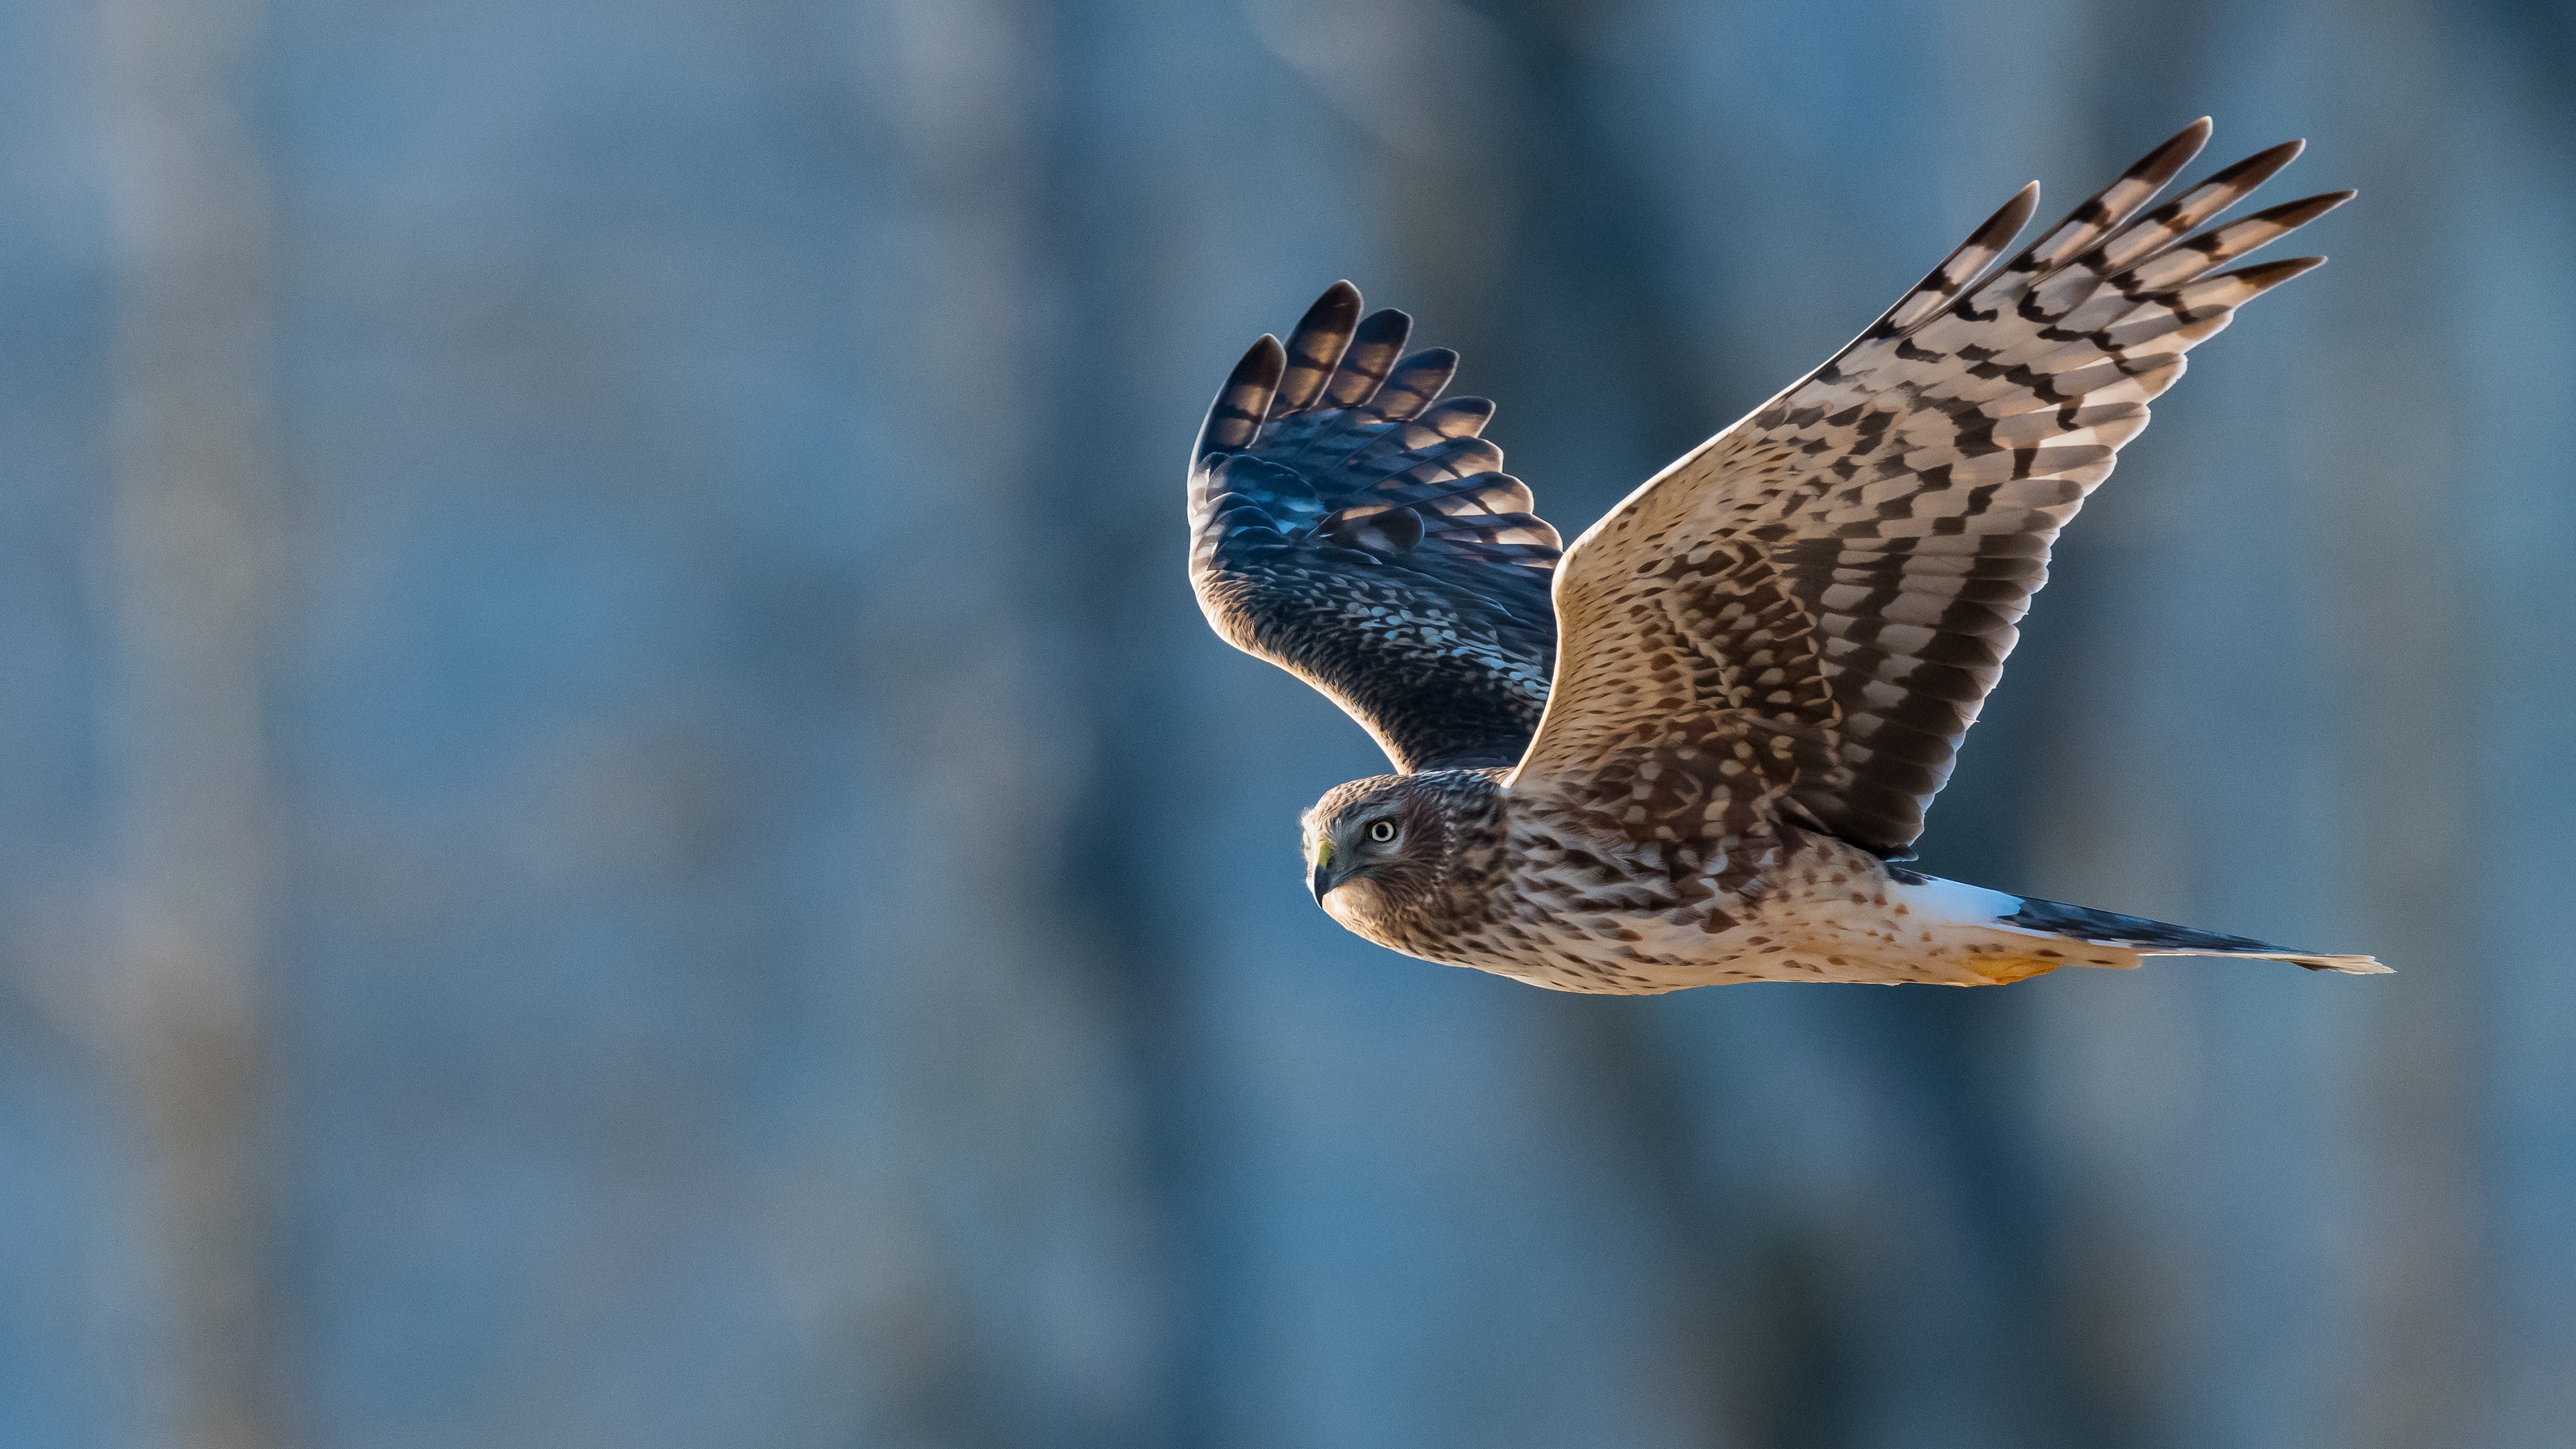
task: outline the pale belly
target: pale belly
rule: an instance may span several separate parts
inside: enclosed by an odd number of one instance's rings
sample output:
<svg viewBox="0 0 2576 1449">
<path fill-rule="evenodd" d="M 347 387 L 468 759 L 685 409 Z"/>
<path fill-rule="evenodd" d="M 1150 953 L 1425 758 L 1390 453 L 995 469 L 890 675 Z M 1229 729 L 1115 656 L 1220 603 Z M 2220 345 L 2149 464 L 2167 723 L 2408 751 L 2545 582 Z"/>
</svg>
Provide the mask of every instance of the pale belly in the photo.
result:
<svg viewBox="0 0 2576 1449">
<path fill-rule="evenodd" d="M 1975 986 L 2009 984 L 2069 965 L 2126 968 L 2139 964 L 2135 952 L 2002 926 L 1994 920 L 2017 905 L 2017 897 L 1947 881 L 1904 884 L 1872 869 L 1865 874 L 1784 884 L 1738 912 L 1733 925 L 1711 932 L 1705 916 L 1682 912 L 1673 917 L 1637 913 L 1493 925 L 1453 952 L 1452 964 L 1487 970 L 1549 989 L 1591 993 L 1650 994 L 1710 985 L 1771 981 Z"/>
</svg>

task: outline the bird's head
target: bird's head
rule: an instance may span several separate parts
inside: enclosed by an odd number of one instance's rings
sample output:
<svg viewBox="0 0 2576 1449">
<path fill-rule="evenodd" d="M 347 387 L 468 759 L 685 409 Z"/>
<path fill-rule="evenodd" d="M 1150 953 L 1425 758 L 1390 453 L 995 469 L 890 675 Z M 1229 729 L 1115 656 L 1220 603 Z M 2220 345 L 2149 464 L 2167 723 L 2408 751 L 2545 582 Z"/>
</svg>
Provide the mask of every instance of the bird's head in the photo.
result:
<svg viewBox="0 0 2576 1449">
<path fill-rule="evenodd" d="M 1359 780 L 1330 790 L 1303 818 L 1304 851 L 1310 886 L 1318 903 L 1349 928 L 1362 931 L 1363 923 L 1410 916 L 1433 906 L 1454 882 L 1463 847 L 1499 844 L 1499 788 L 1488 771 L 1443 770 Z"/>
</svg>

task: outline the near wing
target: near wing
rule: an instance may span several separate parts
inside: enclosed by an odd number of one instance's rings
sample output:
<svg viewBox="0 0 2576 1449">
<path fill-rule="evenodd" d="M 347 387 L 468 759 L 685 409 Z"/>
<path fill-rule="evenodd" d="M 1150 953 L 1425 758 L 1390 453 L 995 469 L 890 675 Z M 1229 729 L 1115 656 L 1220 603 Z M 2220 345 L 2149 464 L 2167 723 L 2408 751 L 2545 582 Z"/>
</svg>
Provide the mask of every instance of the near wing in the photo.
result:
<svg viewBox="0 0 2576 1449">
<path fill-rule="evenodd" d="M 1194 449 L 1189 484 L 1193 583 L 1205 614 L 1222 638 L 1312 683 L 1372 733 L 1399 770 L 1512 763 L 1521 757 L 1544 709 L 1556 636 L 1548 585 L 1561 549 L 1556 530 L 1532 514 L 1528 488 L 1500 471 L 1501 450 L 1479 437 L 1494 408 L 1480 397 L 1435 401 L 1455 372 L 1457 354 L 1437 348 L 1398 358 L 1412 325 L 1404 313 L 1385 309 L 1362 319 L 1360 293 L 1345 281 L 1324 292 L 1293 332 L 1286 348 L 1265 334 L 1236 367 L 1217 397 Z"/>
<path fill-rule="evenodd" d="M 2194 234 L 2298 154 L 2295 141 L 2231 166 L 2144 216 L 2137 215 L 2208 139 L 2206 118 L 2167 142 L 2010 262 L 1989 270 L 2032 213 L 2037 184 L 2016 195 L 1928 278 L 1828 364 L 1650 480 L 1569 549 L 1554 590 L 1563 641 L 1558 683 L 1542 729 L 1515 778 L 1567 784 L 1647 838 L 1713 838 L 1728 810 L 1759 796 L 1783 815 L 1893 858 L 1907 854 L 2044 578 L 2051 542 L 2149 417 L 2147 404 L 2184 372 L 2184 351 L 2226 327 L 2238 305 L 2322 261 L 2308 257 L 2222 271 L 2224 264 L 2339 205 L 2351 192 L 2309 197 Z"/>
</svg>

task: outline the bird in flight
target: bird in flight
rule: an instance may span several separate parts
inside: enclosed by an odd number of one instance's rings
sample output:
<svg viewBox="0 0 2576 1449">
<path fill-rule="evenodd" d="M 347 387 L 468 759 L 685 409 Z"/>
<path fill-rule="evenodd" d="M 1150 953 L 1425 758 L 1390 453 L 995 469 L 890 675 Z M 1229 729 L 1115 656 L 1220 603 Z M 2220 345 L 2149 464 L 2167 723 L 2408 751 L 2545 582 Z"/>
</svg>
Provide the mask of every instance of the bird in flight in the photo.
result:
<svg viewBox="0 0 2576 1449">
<path fill-rule="evenodd" d="M 2237 307 L 2323 259 L 2228 264 L 2351 198 L 2330 192 L 2207 226 L 2299 154 L 2297 141 L 2256 154 L 2147 209 L 2209 138 L 2206 117 L 2159 147 L 2022 252 L 2000 261 L 2035 209 L 2037 183 L 2017 194 L 1910 293 L 1829 362 L 1648 480 L 1567 548 L 1483 435 L 1493 404 L 1442 396 L 1458 361 L 1446 348 L 1404 353 L 1411 319 L 1394 309 L 1367 314 L 1347 281 L 1325 291 L 1282 345 L 1265 334 L 1224 382 L 1194 447 L 1188 485 L 1194 590 L 1219 635 L 1320 689 L 1372 734 L 1398 772 L 1333 788 L 1303 818 L 1305 861 L 1314 898 L 1348 929 L 1398 952 L 1568 991 L 1639 994 L 1750 980 L 2001 985 L 2071 965 L 2130 968 L 2155 955 L 2246 955 L 2359 974 L 2383 965 L 1941 880 L 1902 867 L 2047 573 L 2050 545 L 2184 369 L 2186 350 L 2228 326 Z"/>
</svg>

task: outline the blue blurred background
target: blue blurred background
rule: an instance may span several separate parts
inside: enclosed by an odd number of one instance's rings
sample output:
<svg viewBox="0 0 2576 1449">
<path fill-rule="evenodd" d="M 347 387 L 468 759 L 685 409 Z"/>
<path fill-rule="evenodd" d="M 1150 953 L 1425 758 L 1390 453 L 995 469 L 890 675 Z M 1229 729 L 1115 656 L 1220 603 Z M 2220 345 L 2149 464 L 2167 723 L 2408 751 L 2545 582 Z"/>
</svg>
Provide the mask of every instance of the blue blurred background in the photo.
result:
<svg viewBox="0 0 2576 1449">
<path fill-rule="evenodd" d="M 2576 958 L 2566 923 L 2575 814 L 2576 14 L 2557 2 L 1174 0 L 6 0 L 0 18 L 0 1444 L 255 1449 L 658 1446 L 1961 1446 L 2561 1446 L 2576 1444 Z M 1325 787 L 1383 766 L 1325 701 L 1210 636 L 1182 576 L 1181 463 L 1202 407 L 1239 350 L 1344 275 L 1467 355 L 1461 387 L 1502 401 L 1493 434 L 1569 536 L 1654 468 L 1824 358 L 2031 176 L 2057 212 L 2204 111 L 2220 137 L 2196 173 L 2293 134 L 2314 144 L 2270 199 L 2357 185 L 2362 201 L 2301 235 L 2336 258 L 2207 347 L 2080 524 L 1926 843 L 1930 867 L 1985 883 L 2391 960 L 2387 980 L 2200 961 L 1976 992 L 1756 986 L 1631 1001 L 1565 997 L 1388 955 L 1338 931 L 1301 890 L 1293 819 Z"/>
</svg>

